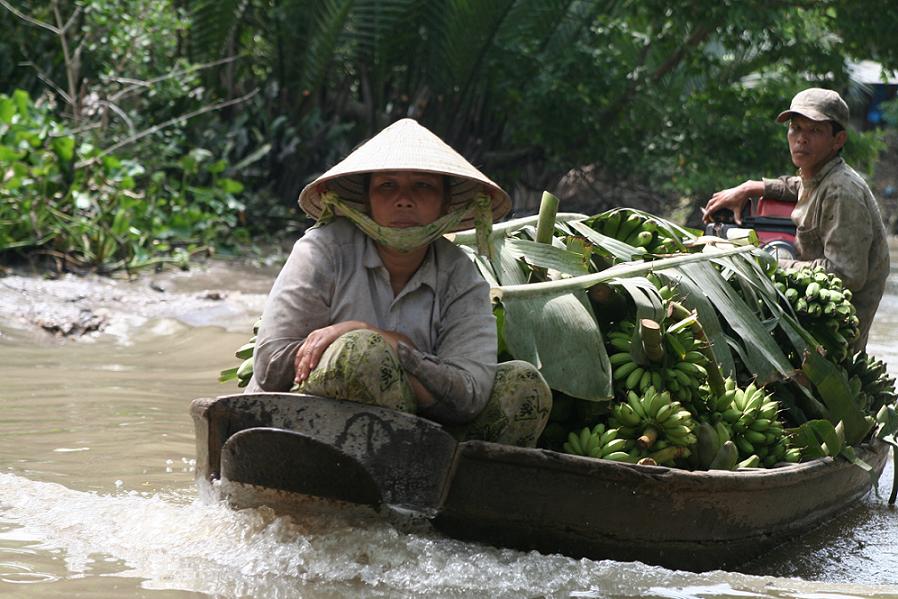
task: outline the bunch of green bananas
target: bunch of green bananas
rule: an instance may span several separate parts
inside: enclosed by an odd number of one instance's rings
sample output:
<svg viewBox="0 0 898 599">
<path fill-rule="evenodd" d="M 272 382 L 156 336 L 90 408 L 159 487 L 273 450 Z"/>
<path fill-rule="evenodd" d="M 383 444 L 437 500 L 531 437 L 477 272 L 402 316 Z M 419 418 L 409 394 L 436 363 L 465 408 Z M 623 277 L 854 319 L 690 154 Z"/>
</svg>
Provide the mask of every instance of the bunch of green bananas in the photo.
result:
<svg viewBox="0 0 898 599">
<path fill-rule="evenodd" d="M 766 394 L 763 388 L 751 383 L 743 390 L 737 387 L 735 381 L 728 377 L 725 381 L 725 391 L 723 395 L 714 399 L 714 408 L 730 433 L 729 438 L 735 445 L 743 462 L 756 462 L 752 467 L 763 465 L 769 467 L 781 462 L 796 462 L 800 460 L 800 451 L 796 448 L 790 448 L 784 432 L 783 424 L 778 418 L 779 404 L 770 394 Z M 715 430 L 721 438 L 721 427 L 715 424 Z"/>
<path fill-rule="evenodd" d="M 609 358 L 612 370 L 612 378 L 617 392 L 624 394 L 631 390 L 644 394 L 649 387 L 654 387 L 658 391 L 668 391 L 679 401 L 687 405 L 696 403 L 702 396 L 701 388 L 707 379 L 708 360 L 704 353 L 698 350 L 702 348 L 700 340 L 695 339 L 689 327 L 676 328 L 668 327 L 663 334 L 665 354 L 662 362 L 653 362 L 647 359 L 640 364 L 635 361 L 632 350 L 634 339 L 639 340 L 636 334 L 636 324 L 632 321 L 620 321 L 607 335 Z"/>
<path fill-rule="evenodd" d="M 688 448 L 694 445 L 697 439 L 694 433 L 695 423 L 691 412 L 683 407 L 679 401 L 672 401 L 668 391 L 660 392 L 650 386 L 641 397 L 633 390 L 628 391 L 626 401 L 613 404 L 610 421 L 611 426 L 617 427 L 619 436 L 634 440 L 637 447 L 642 450 L 660 450 L 672 446 Z M 682 457 L 686 454 L 682 453 L 677 457 Z M 644 451 L 641 457 L 646 457 Z"/>
<path fill-rule="evenodd" d="M 563 446 L 563 450 L 567 453 L 575 455 L 618 461 L 636 462 L 627 451 L 634 445 L 632 441 L 618 436 L 618 428 L 606 428 L 604 423 L 599 423 L 592 428 L 584 427 L 578 432 L 570 432 L 566 441 Z"/>
<path fill-rule="evenodd" d="M 253 334 L 249 341 L 240 347 L 235 353 L 235 357 L 243 361 L 238 367 L 222 370 L 219 376 L 219 381 L 224 382 L 235 379 L 238 381 L 238 387 L 243 388 L 248 384 L 253 374 L 254 349 L 256 338 L 261 322 L 261 318 L 256 320 L 252 327 Z"/>
<path fill-rule="evenodd" d="M 855 308 L 851 302 L 852 296 L 851 290 L 844 287 L 840 278 L 825 271 L 821 265 L 813 268 L 807 267 L 775 270 L 773 278 L 775 287 L 788 301 L 798 316 L 800 324 L 809 330 L 838 363 L 849 357 L 849 345 L 859 334 L 859 322 Z"/>
<path fill-rule="evenodd" d="M 877 413 L 883 405 L 894 405 L 898 397 L 896 393 L 896 379 L 889 376 L 885 363 L 870 356 L 864 352 L 858 352 L 845 365 L 853 393 L 860 396 L 859 404 L 869 413 Z"/>
<path fill-rule="evenodd" d="M 667 254 L 687 251 L 682 241 L 675 232 L 657 220 L 634 211 L 623 209 L 614 209 L 594 217 L 588 225 L 606 236 L 616 239 L 634 247 L 643 248 L 647 253 L 658 254 Z"/>
</svg>

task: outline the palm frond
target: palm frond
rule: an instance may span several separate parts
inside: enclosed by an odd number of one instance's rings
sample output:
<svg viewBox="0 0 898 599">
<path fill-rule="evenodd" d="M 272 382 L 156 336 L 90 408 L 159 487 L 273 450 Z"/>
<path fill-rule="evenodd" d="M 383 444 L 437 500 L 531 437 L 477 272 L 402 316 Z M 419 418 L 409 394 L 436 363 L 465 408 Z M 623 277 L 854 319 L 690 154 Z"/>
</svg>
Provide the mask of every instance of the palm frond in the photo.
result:
<svg viewBox="0 0 898 599">
<path fill-rule="evenodd" d="M 191 11 L 190 47 L 194 60 L 213 60 L 223 57 L 226 53 L 229 40 L 234 37 L 247 4 L 247 0 L 201 0 L 193 4 Z"/>
</svg>

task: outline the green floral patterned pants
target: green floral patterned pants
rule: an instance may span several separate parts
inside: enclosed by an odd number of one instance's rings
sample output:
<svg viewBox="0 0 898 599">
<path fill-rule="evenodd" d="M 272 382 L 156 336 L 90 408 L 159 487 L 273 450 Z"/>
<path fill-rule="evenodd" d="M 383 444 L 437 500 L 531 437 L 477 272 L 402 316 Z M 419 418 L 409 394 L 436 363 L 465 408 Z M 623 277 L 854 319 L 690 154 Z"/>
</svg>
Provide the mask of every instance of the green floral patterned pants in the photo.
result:
<svg viewBox="0 0 898 599">
<path fill-rule="evenodd" d="M 294 391 L 381 406 L 412 413 L 416 410 L 414 395 L 395 352 L 380 334 L 360 329 L 341 336 L 325 351 L 319 364 L 302 384 L 294 387 Z M 487 404 L 474 420 L 464 425 L 447 427 L 448 431 L 461 440 L 477 439 L 518 446 L 533 447 L 546 424 L 551 407 L 551 391 L 537 369 L 528 362 L 518 360 L 498 364 L 493 390 Z"/>
</svg>

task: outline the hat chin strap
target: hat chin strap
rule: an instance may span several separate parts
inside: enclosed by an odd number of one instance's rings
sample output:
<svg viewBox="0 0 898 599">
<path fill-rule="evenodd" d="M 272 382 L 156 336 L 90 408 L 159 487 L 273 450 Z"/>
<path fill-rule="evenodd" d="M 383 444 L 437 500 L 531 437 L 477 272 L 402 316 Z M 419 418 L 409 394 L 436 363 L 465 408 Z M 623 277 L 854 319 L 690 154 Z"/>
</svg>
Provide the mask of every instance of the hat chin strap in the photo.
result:
<svg viewBox="0 0 898 599">
<path fill-rule="evenodd" d="M 491 199 L 482 193 L 462 206 L 450 212 L 431 223 L 419 226 L 399 228 L 383 226 L 377 223 L 367 215 L 358 211 L 332 191 L 328 191 L 320 195 L 323 210 L 315 226 L 327 224 L 337 215 L 346 217 L 368 236 L 378 243 L 400 252 L 409 252 L 431 243 L 459 224 L 469 212 L 474 210 L 476 222 L 481 223 L 483 219 L 484 205 L 488 215 L 489 229 L 491 229 Z M 482 223 L 478 228 L 478 232 L 483 227 Z"/>
</svg>

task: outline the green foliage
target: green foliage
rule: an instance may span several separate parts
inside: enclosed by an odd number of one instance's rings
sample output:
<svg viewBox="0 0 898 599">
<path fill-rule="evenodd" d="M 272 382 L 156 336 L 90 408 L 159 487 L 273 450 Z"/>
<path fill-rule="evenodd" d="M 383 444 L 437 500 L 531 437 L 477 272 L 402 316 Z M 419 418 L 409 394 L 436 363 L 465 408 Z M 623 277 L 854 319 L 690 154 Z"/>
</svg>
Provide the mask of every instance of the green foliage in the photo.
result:
<svg viewBox="0 0 898 599">
<path fill-rule="evenodd" d="M 890 0 L 871 0 L 861 11 L 849 0 L 721 1 L 672 6 L 659 0 L 625 0 L 607 3 L 590 0 L 502 0 L 490 3 L 461 0 L 199 0 L 187 4 L 170 0 L 106 0 L 50 3 L 37 0 L 16 5 L 31 17 L 61 28 L 51 6 L 58 6 L 62 21 L 73 18 L 65 37 L 67 54 L 59 36 L 0 10 L 0 89 L 50 90 L 60 113 L 85 131 L 94 146 L 106 149 L 153 125 L 168 123 L 162 130 L 126 146 L 130 156 L 150 171 L 165 169 L 192 147 L 203 147 L 234 165 L 223 174 L 247 185 L 248 225 L 264 231 L 280 228 L 296 210 L 295 199 L 302 186 L 384 125 L 404 116 L 416 117 L 506 188 L 550 189 L 568 169 L 594 164 L 609 179 L 631 179 L 695 198 L 743 180 L 792 172 L 783 128 L 772 121 L 796 91 L 811 84 L 835 88 L 852 100 L 859 90 L 846 72 L 845 59 L 873 58 L 888 68 L 898 67 L 898 51 L 892 40 L 898 21 Z M 860 169 L 869 172 L 881 146 L 875 133 L 852 134 L 844 156 Z M 261 91 L 248 102 L 181 121 L 177 117 L 218 102 L 241 97 L 256 88 Z"/>
<path fill-rule="evenodd" d="M 673 8 L 659 1 L 597 2 L 518 0 L 484 3 L 424 0 L 286 1 L 273 8 L 259 0 L 247 2 L 197 2 L 191 34 L 196 59 L 208 60 L 227 52 L 244 51 L 253 63 L 241 65 L 245 78 L 263 85 L 276 81 L 278 111 L 308 133 L 302 140 L 318 142 L 334 123 L 344 128 L 331 142 L 344 151 L 398 117 L 413 115 L 509 188 L 521 179 L 549 184 L 571 167 L 597 163 L 610 177 L 635 178 L 695 197 L 746 178 L 792 172 L 783 128 L 772 121 L 797 90 L 814 83 L 845 90 L 849 85 L 844 58 L 872 56 L 897 63 L 885 32 L 896 25 L 893 11 L 858 11 L 845 2 L 720 2 Z M 276 178 L 307 174 L 289 185 L 291 202 L 298 187 L 330 164 L 322 152 L 279 155 Z M 845 156 L 867 171 L 879 147 L 872 135 L 853 135 Z M 306 118 L 320 123 L 306 127 Z"/>
<path fill-rule="evenodd" d="M 0 187 L 0 258 L 36 252 L 57 259 L 62 267 L 109 272 L 120 269 L 131 270 L 168 261 L 184 265 L 191 254 L 207 250 L 214 244 L 247 240 L 238 220 L 243 207 L 237 198 L 243 190 L 241 183 L 221 175 L 227 168 L 225 161 L 215 160 L 207 150 L 195 149 L 163 167 L 149 172 L 137 161 L 108 154 L 66 132 L 45 106 L 36 106 L 24 91 L 18 89 L 12 96 L 0 95 L 0 171 L 3 177 Z"/>
</svg>

